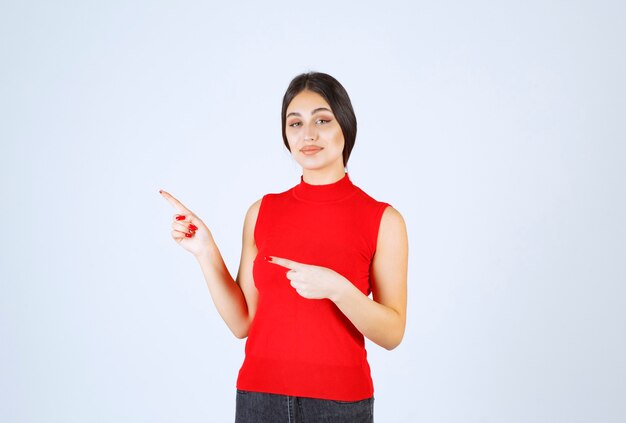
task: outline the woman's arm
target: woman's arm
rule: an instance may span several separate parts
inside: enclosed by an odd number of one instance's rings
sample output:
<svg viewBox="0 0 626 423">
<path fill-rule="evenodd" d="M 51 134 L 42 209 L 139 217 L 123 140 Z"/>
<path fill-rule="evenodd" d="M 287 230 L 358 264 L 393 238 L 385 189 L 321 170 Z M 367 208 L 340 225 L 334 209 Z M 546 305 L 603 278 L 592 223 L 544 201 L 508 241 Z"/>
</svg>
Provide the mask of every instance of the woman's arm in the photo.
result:
<svg viewBox="0 0 626 423">
<path fill-rule="evenodd" d="M 346 278 L 330 268 L 302 263 L 281 257 L 269 256 L 271 262 L 289 269 L 285 276 L 290 280 L 290 284 L 302 297 L 310 299 L 322 299 L 327 298 L 334 302 L 362 334 L 377 344 L 389 350 L 395 348 L 403 338 L 406 319 L 406 303 L 408 255 L 408 243 L 405 223 L 400 213 L 391 207 L 387 207 L 382 216 L 378 235 L 376 251 L 372 262 L 370 277 L 372 282 L 373 302 Z"/>
<path fill-rule="evenodd" d="M 203 273 L 212 298 L 217 310 L 229 328 L 237 338 L 242 339 L 246 337 L 251 323 L 256 311 L 258 293 L 253 280 L 252 271 L 254 259 L 257 253 L 257 249 L 254 239 L 254 230 L 261 200 L 259 200 L 250 206 L 245 218 L 242 239 L 242 250 L 240 264 L 236 281 L 232 277 L 225 264 L 217 245 L 213 243 L 207 253 L 196 256 Z"/>
<path fill-rule="evenodd" d="M 390 351 L 400 344 L 404 335 L 406 320 L 407 291 L 408 249 L 408 239 L 405 222 L 400 213 L 392 207 L 387 206 L 382 216 L 378 235 L 376 252 L 373 259 L 370 276 L 372 283 L 373 301 L 351 283 L 343 283 L 341 288 L 330 298 L 363 335 L 375 343 Z"/>
</svg>

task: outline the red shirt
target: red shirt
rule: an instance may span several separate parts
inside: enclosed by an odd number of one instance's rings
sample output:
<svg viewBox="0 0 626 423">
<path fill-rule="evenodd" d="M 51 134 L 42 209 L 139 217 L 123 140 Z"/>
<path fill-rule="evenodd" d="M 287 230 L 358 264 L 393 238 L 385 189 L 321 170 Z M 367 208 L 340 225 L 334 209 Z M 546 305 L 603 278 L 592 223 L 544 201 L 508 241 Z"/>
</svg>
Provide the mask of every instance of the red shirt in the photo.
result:
<svg viewBox="0 0 626 423">
<path fill-rule="evenodd" d="M 343 178 L 331 184 L 314 185 L 304 182 L 302 176 L 299 184 L 284 192 L 267 194 L 262 198 L 254 233 L 258 253 L 254 261 L 253 278 L 259 294 L 257 310 L 246 340 L 245 358 L 237 379 L 237 388 L 242 390 L 346 401 L 355 401 L 371 397 L 374 392 L 363 336 L 330 299 L 307 299 L 297 293 L 286 276 L 287 268 L 265 261 L 264 256 L 277 256 L 303 263 L 327 267 L 341 274 L 367 296 L 371 291 L 369 276 L 371 263 L 376 247 L 379 226 L 383 212 L 388 203 L 377 201 L 353 184 L 346 172 Z"/>
</svg>

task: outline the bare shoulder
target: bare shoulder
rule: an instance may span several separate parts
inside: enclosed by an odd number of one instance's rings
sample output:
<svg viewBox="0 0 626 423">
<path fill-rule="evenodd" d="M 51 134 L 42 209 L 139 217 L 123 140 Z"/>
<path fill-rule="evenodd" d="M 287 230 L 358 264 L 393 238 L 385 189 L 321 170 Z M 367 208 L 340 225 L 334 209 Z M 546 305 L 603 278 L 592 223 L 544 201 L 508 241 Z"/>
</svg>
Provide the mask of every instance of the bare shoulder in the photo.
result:
<svg viewBox="0 0 626 423">
<path fill-rule="evenodd" d="M 248 314 L 248 328 L 255 315 L 258 299 L 258 293 L 254 283 L 253 274 L 253 268 L 254 260 L 258 252 L 255 241 L 254 235 L 257 218 L 262 198 L 253 203 L 248 209 L 244 221 L 241 258 L 239 269 L 236 279 L 241 288 L 244 295 L 247 306 Z M 247 328 L 246 333 L 243 337 L 247 336 Z"/>
<path fill-rule="evenodd" d="M 397 209 L 390 205 L 386 207 L 383 213 L 383 219 L 400 221 L 404 222 L 403 216 L 402 215 Z"/>
<path fill-rule="evenodd" d="M 262 198 L 258 199 L 258 200 L 251 204 L 247 211 L 245 219 L 247 225 L 252 225 L 254 228 L 259 211 L 262 200 Z"/>
<path fill-rule="evenodd" d="M 260 198 L 253 203 L 252 203 L 248 210 L 248 213 L 256 216 L 257 215 L 263 198 Z"/>
<path fill-rule="evenodd" d="M 379 240 L 383 237 L 391 237 L 406 236 L 406 223 L 401 213 L 391 205 L 386 207 L 383 213 L 380 224 L 379 235 L 378 233 Z"/>
<path fill-rule="evenodd" d="M 402 270 L 407 266 L 408 254 L 408 236 L 405 221 L 400 212 L 392 206 L 387 206 L 384 211 L 381 220 L 378 235 L 376 249 L 373 260 L 375 271 L 381 271 L 388 274 Z"/>
<path fill-rule="evenodd" d="M 381 219 L 377 242 L 376 250 L 373 258 L 371 275 L 373 299 L 378 302 L 396 311 L 401 316 L 404 326 L 406 319 L 408 256 L 408 240 L 405 222 L 400 212 L 391 206 L 386 206 Z"/>
</svg>

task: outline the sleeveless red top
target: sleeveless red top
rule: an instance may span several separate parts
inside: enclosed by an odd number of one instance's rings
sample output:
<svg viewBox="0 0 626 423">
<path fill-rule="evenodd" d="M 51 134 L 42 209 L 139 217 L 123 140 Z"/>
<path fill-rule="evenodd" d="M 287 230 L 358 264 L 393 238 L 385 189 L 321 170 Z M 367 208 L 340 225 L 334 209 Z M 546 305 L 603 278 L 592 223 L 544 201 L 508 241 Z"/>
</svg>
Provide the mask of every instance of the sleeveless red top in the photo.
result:
<svg viewBox="0 0 626 423">
<path fill-rule="evenodd" d="M 303 263 L 327 267 L 341 274 L 367 296 L 371 291 L 369 276 L 371 263 L 376 247 L 379 226 L 384 209 L 389 204 L 375 200 L 351 182 L 347 173 L 338 181 L 330 184 L 314 185 L 304 182 L 302 175 L 299 184 L 284 192 L 267 194 L 262 198 L 254 232 L 258 253 L 253 264 L 253 278 L 259 294 L 257 310 L 246 340 L 244 361 L 238 375 L 237 389 L 278 394 L 345 401 L 355 401 L 371 397 L 374 392 L 363 336 L 330 299 L 307 299 L 297 293 L 286 276 L 287 268 L 265 261 L 264 256 L 277 256 Z"/>
</svg>

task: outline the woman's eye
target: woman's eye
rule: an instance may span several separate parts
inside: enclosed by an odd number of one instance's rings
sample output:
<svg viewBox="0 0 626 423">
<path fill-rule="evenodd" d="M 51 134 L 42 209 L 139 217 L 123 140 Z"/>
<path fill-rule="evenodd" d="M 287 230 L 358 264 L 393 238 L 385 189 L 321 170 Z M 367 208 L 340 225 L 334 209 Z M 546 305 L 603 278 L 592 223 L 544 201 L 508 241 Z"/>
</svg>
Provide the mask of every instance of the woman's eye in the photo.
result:
<svg viewBox="0 0 626 423">
<path fill-rule="evenodd" d="M 324 124 L 330 122 L 331 120 L 322 119 L 318 119 L 316 122 L 316 124 Z M 302 126 L 302 123 L 300 122 L 294 122 L 290 124 L 287 126 L 293 127 L 297 127 Z"/>
</svg>

